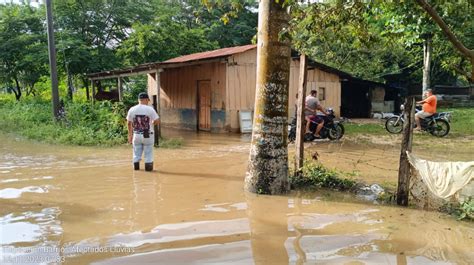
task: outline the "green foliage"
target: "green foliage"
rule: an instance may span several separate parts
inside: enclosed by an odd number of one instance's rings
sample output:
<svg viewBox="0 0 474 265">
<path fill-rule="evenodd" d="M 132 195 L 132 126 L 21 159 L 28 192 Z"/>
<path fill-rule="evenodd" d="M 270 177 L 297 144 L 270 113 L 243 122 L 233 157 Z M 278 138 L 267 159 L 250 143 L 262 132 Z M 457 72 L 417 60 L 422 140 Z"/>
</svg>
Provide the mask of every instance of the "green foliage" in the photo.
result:
<svg viewBox="0 0 474 265">
<path fill-rule="evenodd" d="M 127 143 L 127 130 L 125 118 L 128 107 L 123 103 L 112 103 L 108 101 L 99 102 L 94 105 L 88 102 L 76 103 L 66 102 L 64 108 L 64 114 L 60 121 L 57 122 L 53 120 L 52 115 L 51 102 L 36 97 L 32 98 L 27 98 L 20 102 L 16 101 L 13 97 L 0 94 L 0 131 L 8 133 L 12 133 L 30 139 L 42 142 L 56 144 L 83 145 L 98 145 L 109 146 Z M 160 147 L 173 149 L 180 148 L 183 144 L 183 138 L 160 138 Z M 134 102 L 130 105 L 134 105 L 137 103 L 135 95 Z"/>
<path fill-rule="evenodd" d="M 183 143 L 183 139 L 181 138 L 160 138 L 159 146 L 160 148 L 175 149 L 182 147 Z"/>
<path fill-rule="evenodd" d="M 318 163 L 313 163 L 309 161 L 305 161 L 303 168 L 301 172 L 295 175 L 290 175 L 290 182 L 292 187 L 297 189 L 306 188 L 326 188 L 338 190 L 342 191 L 350 189 L 357 183 L 351 179 L 341 178 L 337 172 L 326 168 L 322 165 Z"/>
<path fill-rule="evenodd" d="M 349 135 L 360 134 L 369 134 L 376 135 L 387 134 L 387 132 L 385 129 L 384 124 L 373 124 L 369 123 L 365 124 L 353 123 L 346 123 L 344 124 L 345 128 L 345 133 Z"/>
<path fill-rule="evenodd" d="M 33 98 L 22 102 L 14 102 L 2 98 L 0 106 L 0 127 L 2 131 L 9 133 L 15 133 L 29 139 L 50 143 L 80 145 L 114 145 L 126 142 L 126 129 L 124 115 L 125 111 L 122 104 L 112 103 L 106 101 L 94 105 L 87 103 L 66 103 L 65 108 L 65 116 L 61 121 L 57 122 L 53 120 L 52 115 L 51 103 L 50 102 Z"/>
<path fill-rule="evenodd" d="M 441 112 L 452 112 L 451 128 L 448 137 L 470 136 L 474 135 L 474 108 L 464 107 L 457 107 L 453 108 L 440 108 L 436 111 Z M 383 123 L 345 123 L 345 133 L 348 135 L 364 134 L 377 135 L 387 135 L 387 131 L 386 131 Z M 426 139 L 432 139 L 433 136 L 427 134 L 417 135 L 420 136 L 426 136 Z"/>
<path fill-rule="evenodd" d="M 455 108 L 441 108 L 436 111 L 441 112 L 451 112 L 452 114 L 451 126 L 450 135 L 457 136 L 470 136 L 474 135 L 474 108 L 464 107 L 457 107 Z"/>
<path fill-rule="evenodd" d="M 127 79 L 126 86 L 126 92 L 128 93 L 124 93 L 123 102 L 124 105 L 127 110 L 133 106 L 137 104 L 138 94 L 142 92 L 146 92 L 147 84 L 147 77 L 143 76 L 139 76 L 135 77 L 132 77 Z"/>
<path fill-rule="evenodd" d="M 458 220 L 468 219 L 469 220 L 474 220 L 474 199 L 471 197 L 468 198 L 468 199 L 461 203 L 457 211 Z"/>
<path fill-rule="evenodd" d="M 124 58 L 125 64 L 130 66 L 149 62 L 163 61 L 181 55 L 216 49 L 218 47 L 216 42 L 208 41 L 206 35 L 206 30 L 199 28 L 189 28 L 172 20 L 171 16 L 168 17 L 164 16 L 152 24 L 144 24 L 138 23 L 134 24 L 132 28 L 133 32 L 127 40 L 123 41 L 118 51 L 118 55 Z"/>
<path fill-rule="evenodd" d="M 118 44 L 127 39 L 131 27 L 133 23 L 147 23 L 152 20 L 153 14 L 153 10 L 150 1 L 140 0 L 131 1 L 101 0 L 89 0 L 87 1 L 67 0 L 55 2 L 54 10 L 55 12 L 55 22 L 61 30 L 58 40 L 58 53 L 64 57 L 63 60 L 70 64 L 70 71 L 74 74 L 81 74 L 94 72 L 117 68 L 122 65 L 119 59 L 115 54 L 115 50 Z"/>
<path fill-rule="evenodd" d="M 24 5 L 6 4 L 0 6 L 0 82 L 6 86 L 11 88 L 18 100 L 22 97 L 23 88 L 27 88 L 27 94 L 31 93 L 35 94 L 34 87 L 41 77 L 46 74 L 47 51 L 46 38 L 42 24 L 43 17 L 42 9 L 37 9 Z"/>
<path fill-rule="evenodd" d="M 342 1 L 337 0 L 319 2 L 308 4 L 293 4 L 293 17 L 290 30 L 296 48 L 304 52 L 308 55 L 324 63 L 366 79 L 377 81 L 383 81 L 383 77 L 397 75 L 398 82 L 403 81 L 406 85 L 421 83 L 423 50 L 422 43 L 425 38 L 431 35 L 433 41 L 432 84 L 453 84 L 460 81 L 466 82 L 466 77 L 462 73 L 468 72 L 470 63 L 461 56 L 425 12 L 413 1 Z M 472 20 L 470 14 L 473 5 L 466 1 L 459 1 L 459 7 L 447 1 L 436 1 L 436 8 L 460 40 L 468 47 L 472 47 L 473 38 L 465 28 L 472 27 Z"/>
<path fill-rule="evenodd" d="M 245 0 L 239 0 L 221 1 L 203 1 L 208 10 L 196 8 L 199 21 L 199 23 L 205 25 L 209 30 L 208 36 L 210 40 L 218 41 L 220 47 L 229 47 L 249 44 L 257 32 L 257 28 L 258 16 L 257 12 L 258 5 L 257 1 Z"/>
<path fill-rule="evenodd" d="M 452 215 L 456 217 L 459 221 L 460 220 L 474 221 L 474 198 L 469 196 L 466 200 L 460 203 L 447 203 L 447 204 L 443 206 L 441 210 L 447 212 Z"/>
</svg>

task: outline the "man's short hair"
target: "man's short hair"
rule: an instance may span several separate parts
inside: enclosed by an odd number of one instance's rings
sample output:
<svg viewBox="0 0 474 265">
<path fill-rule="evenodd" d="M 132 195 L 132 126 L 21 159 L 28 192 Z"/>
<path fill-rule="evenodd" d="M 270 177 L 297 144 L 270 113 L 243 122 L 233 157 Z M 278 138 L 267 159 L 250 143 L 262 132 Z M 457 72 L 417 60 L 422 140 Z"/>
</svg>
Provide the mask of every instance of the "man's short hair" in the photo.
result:
<svg viewBox="0 0 474 265">
<path fill-rule="evenodd" d="M 311 96 L 313 94 L 317 94 L 317 90 L 314 90 L 314 89 L 310 91 Z"/>
<path fill-rule="evenodd" d="M 432 93 L 433 95 L 433 89 L 426 89 L 426 92 Z"/>
</svg>

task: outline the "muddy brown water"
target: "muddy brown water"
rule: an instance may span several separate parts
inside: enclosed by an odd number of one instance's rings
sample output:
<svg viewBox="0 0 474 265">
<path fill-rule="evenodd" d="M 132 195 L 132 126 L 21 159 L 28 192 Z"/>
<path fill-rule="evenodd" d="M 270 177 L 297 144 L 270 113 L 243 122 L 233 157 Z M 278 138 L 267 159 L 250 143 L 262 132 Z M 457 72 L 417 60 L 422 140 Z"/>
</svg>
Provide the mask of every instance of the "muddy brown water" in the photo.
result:
<svg viewBox="0 0 474 265">
<path fill-rule="evenodd" d="M 474 264 L 474 224 L 465 222 L 459 222 L 444 214 L 357 201 L 347 194 L 339 194 L 325 191 L 302 194 L 294 192 L 286 196 L 257 196 L 243 192 L 243 183 L 248 155 L 249 137 L 231 135 L 181 134 L 185 139 L 185 147 L 178 149 L 156 149 L 155 154 L 156 169 L 153 173 L 131 170 L 131 147 L 103 148 L 56 146 L 28 142 L 0 135 L 0 264 L 261 264 Z M 399 151 L 393 146 L 373 146 L 348 141 L 336 143 L 321 142 L 307 147 L 309 153 L 318 151 L 322 163 L 348 171 L 357 171 L 358 175 L 375 182 L 395 179 Z"/>
</svg>

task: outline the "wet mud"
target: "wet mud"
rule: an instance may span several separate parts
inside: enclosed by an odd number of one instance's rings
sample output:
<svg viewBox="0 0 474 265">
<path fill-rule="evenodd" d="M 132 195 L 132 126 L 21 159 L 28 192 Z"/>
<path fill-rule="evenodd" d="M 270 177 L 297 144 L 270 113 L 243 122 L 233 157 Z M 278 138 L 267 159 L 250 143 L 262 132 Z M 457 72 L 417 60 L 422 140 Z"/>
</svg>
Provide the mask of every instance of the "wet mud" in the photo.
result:
<svg viewBox="0 0 474 265">
<path fill-rule="evenodd" d="M 181 149 L 155 149 L 155 172 L 133 171 L 131 161 L 131 147 L 99 148 L 52 146 L 11 139 L 0 134 L 0 264 L 7 264 L 290 264 L 473 264 L 474 224 L 459 221 L 440 213 L 359 202 L 346 194 L 333 194 L 326 191 L 302 194 L 293 192 L 285 196 L 259 196 L 243 192 L 243 183 L 247 162 L 250 137 L 232 135 L 180 134 L 185 143 Z M 335 143 L 322 142 L 307 147 L 308 153 L 317 150 L 323 163 L 347 171 L 357 171 L 361 177 L 376 182 L 395 178 L 399 152 L 396 147 L 371 147 L 353 142 Z"/>
</svg>

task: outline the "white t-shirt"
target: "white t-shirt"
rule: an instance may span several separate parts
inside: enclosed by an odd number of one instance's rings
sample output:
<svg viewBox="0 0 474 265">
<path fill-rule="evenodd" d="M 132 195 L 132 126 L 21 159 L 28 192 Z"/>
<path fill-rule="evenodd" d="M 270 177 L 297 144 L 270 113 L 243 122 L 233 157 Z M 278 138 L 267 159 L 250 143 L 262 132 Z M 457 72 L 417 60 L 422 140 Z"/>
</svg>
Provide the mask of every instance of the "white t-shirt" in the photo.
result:
<svg viewBox="0 0 474 265">
<path fill-rule="evenodd" d="M 143 132 L 144 130 L 148 130 L 153 133 L 154 129 L 153 122 L 159 118 L 159 117 L 155 110 L 150 106 L 142 104 L 137 105 L 132 107 L 128 112 L 127 117 L 127 121 L 133 122 L 133 128 L 134 132 Z"/>
<path fill-rule="evenodd" d="M 320 104 L 319 99 L 311 95 L 308 95 L 305 99 L 305 106 L 311 109 L 316 109 Z M 305 109 L 305 116 L 314 115 L 314 113 L 310 111 Z"/>
</svg>

